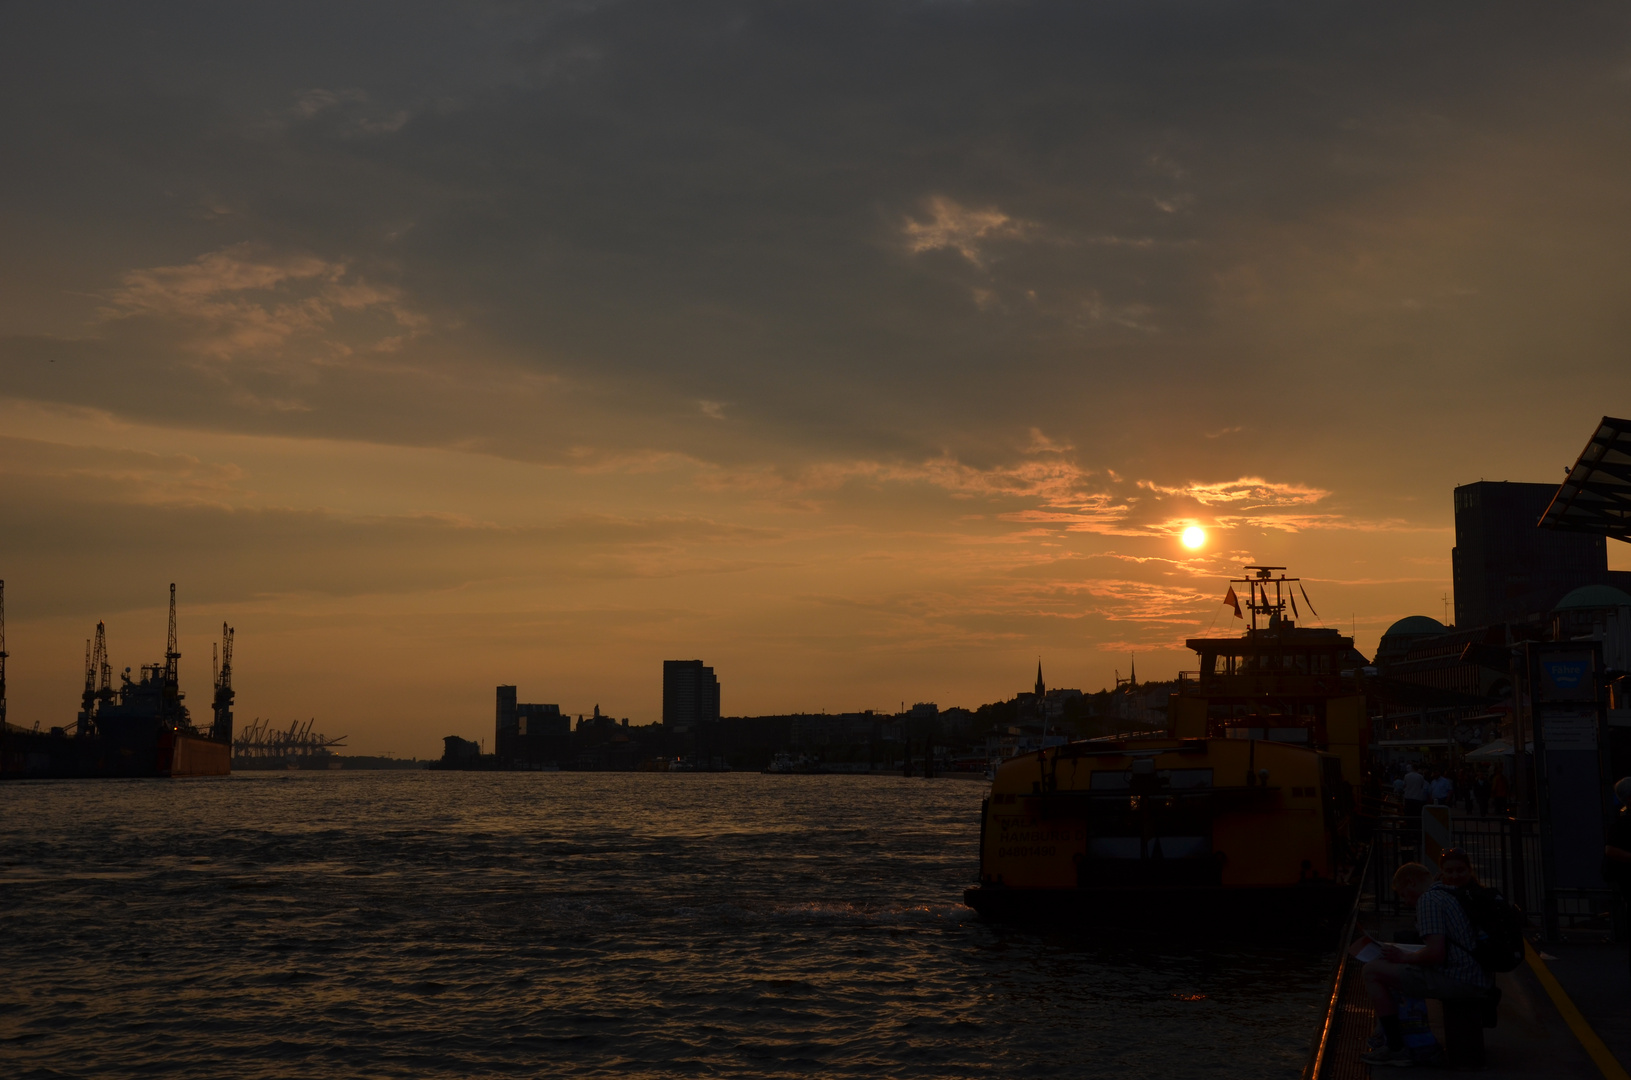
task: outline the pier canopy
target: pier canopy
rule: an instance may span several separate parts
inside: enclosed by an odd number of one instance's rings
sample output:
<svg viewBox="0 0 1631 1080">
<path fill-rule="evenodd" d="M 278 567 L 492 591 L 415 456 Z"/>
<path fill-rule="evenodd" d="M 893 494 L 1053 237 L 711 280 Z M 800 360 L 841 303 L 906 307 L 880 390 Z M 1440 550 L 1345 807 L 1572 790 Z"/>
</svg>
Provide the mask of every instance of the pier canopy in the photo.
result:
<svg viewBox="0 0 1631 1080">
<path fill-rule="evenodd" d="M 1600 535 L 1631 542 L 1631 420 L 1605 416 L 1539 521 L 1540 527 Z"/>
</svg>

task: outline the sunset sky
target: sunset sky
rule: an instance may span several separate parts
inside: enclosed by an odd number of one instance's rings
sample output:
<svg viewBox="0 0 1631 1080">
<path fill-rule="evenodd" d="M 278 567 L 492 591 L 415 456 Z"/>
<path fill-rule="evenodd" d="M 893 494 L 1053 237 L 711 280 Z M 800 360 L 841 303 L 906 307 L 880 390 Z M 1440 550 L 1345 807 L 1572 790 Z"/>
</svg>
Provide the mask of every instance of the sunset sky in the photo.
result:
<svg viewBox="0 0 1631 1080">
<path fill-rule="evenodd" d="M 356 752 L 433 756 L 446 733 L 491 739 L 495 683 L 518 683 L 521 700 L 658 720 L 661 659 L 700 657 L 717 668 L 726 714 L 979 704 L 1028 687 L 1039 656 L 1050 684 L 1099 689 L 1136 654 L 1141 679 L 1192 667 L 1183 638 L 1231 627 L 1218 602 L 1243 563 L 1270 561 L 1300 574 L 1326 625 L 1353 626 L 1367 654 L 1389 622 L 1413 612 L 1441 618 L 1450 587 L 1451 487 L 1480 479 L 1559 481 L 1602 414 L 1631 414 L 1631 13 L 1620 5 L 1224 3 L 584 3 L 11 4 L 0 14 L 0 576 L 6 581 L 11 722 L 71 722 L 87 637 L 104 618 L 116 667 L 160 658 L 167 583 L 181 595 L 182 689 L 206 713 L 210 644 L 224 619 L 237 627 L 238 720 L 312 718 Z M 1198 553 L 1178 543 L 1188 524 L 1209 532 Z"/>
</svg>

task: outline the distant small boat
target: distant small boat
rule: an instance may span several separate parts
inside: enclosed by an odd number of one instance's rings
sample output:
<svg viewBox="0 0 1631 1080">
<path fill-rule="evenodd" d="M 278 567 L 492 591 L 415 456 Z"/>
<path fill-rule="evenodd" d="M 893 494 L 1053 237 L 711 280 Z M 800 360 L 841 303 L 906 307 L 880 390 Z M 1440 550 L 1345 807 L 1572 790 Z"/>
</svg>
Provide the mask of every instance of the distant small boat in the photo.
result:
<svg viewBox="0 0 1631 1080">
<path fill-rule="evenodd" d="M 795 756 L 786 752 L 777 752 L 771 762 L 760 772 L 764 774 L 781 775 L 804 774 L 823 774 L 828 772 L 819 760 L 802 754 Z"/>
</svg>

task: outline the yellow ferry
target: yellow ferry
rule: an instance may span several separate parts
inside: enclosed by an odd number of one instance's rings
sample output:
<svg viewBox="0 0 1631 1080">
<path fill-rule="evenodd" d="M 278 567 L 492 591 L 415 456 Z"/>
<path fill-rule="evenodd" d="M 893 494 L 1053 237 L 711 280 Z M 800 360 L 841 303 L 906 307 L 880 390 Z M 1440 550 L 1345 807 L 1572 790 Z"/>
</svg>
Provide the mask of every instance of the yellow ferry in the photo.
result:
<svg viewBox="0 0 1631 1080">
<path fill-rule="evenodd" d="M 989 916 L 1166 917 L 1177 903 L 1188 915 L 1281 929 L 1288 918 L 1321 924 L 1344 917 L 1355 893 L 1360 839 L 1355 808 L 1369 777 L 1369 727 L 1364 695 L 1354 675 L 1366 661 L 1339 630 L 1296 626 L 1295 578 L 1285 578 L 1282 567 L 1252 566 L 1230 586 L 1244 586 L 1251 623 L 1243 636 L 1189 639 L 1202 667 L 1181 677 L 1169 705 L 1166 731 L 1074 742 L 1009 759 L 999 766 L 982 809 L 980 883 L 965 893 L 966 903 Z"/>
</svg>

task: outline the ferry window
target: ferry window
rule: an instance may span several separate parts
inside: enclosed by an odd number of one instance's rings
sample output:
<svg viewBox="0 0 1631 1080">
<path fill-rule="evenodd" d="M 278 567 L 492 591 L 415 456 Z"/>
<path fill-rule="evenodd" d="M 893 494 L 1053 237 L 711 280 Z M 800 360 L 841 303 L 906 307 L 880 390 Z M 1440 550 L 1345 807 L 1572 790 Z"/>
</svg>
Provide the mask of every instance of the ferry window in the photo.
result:
<svg viewBox="0 0 1631 1080">
<path fill-rule="evenodd" d="M 1175 789 L 1213 787 L 1213 770 L 1209 768 L 1184 769 L 1160 770 L 1157 774 L 1163 786 Z M 1102 792 L 1123 792 L 1131 789 L 1131 772 L 1123 770 L 1096 770 L 1091 775 L 1090 790 Z"/>
<path fill-rule="evenodd" d="M 1208 768 L 1163 770 L 1160 775 L 1174 789 L 1184 788 L 1207 787 L 1213 786 L 1213 770 Z"/>
</svg>

